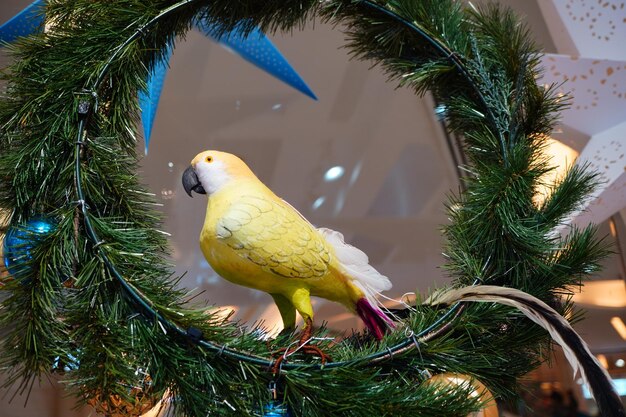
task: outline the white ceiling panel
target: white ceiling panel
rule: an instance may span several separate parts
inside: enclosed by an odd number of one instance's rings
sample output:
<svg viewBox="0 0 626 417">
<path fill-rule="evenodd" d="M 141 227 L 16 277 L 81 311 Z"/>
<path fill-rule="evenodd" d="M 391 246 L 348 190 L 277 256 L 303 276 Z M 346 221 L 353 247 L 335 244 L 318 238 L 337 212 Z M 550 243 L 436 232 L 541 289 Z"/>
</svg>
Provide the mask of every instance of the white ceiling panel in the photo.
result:
<svg viewBox="0 0 626 417">
<path fill-rule="evenodd" d="M 626 62 L 567 56 L 550 54 L 545 56 L 543 62 L 545 73 L 539 81 L 541 83 L 561 85 L 560 89 L 562 93 L 571 95 L 571 106 L 563 112 L 562 123 L 590 136 L 601 132 L 626 120 Z"/>
</svg>

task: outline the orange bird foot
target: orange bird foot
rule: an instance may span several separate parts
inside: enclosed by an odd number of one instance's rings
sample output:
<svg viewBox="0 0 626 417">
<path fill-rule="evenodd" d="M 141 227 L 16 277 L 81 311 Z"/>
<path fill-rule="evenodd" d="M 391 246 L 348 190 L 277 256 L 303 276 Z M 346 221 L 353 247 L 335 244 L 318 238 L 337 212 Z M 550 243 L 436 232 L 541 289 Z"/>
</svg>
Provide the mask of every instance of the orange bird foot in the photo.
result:
<svg viewBox="0 0 626 417">
<path fill-rule="evenodd" d="M 331 361 L 331 358 L 327 355 L 317 346 L 310 344 L 312 332 L 312 319 L 306 319 L 304 328 L 302 330 L 298 344 L 295 346 L 280 349 L 274 353 L 274 356 L 278 356 L 272 367 L 272 371 L 274 374 L 278 373 L 282 364 L 288 357 L 297 352 L 300 352 L 304 354 L 316 356 L 321 359 L 322 364 L 325 364 Z"/>
</svg>

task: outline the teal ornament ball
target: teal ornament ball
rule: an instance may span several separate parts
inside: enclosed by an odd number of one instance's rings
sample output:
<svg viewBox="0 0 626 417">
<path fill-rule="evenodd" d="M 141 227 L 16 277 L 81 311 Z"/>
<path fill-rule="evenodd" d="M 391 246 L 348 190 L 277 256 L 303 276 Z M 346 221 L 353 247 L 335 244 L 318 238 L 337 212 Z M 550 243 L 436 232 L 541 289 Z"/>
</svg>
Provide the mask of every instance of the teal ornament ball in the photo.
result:
<svg viewBox="0 0 626 417">
<path fill-rule="evenodd" d="M 52 370 L 54 372 L 60 373 L 64 373 L 76 370 L 79 368 L 80 362 L 77 357 L 73 355 L 68 353 L 64 357 L 58 356 L 54 359 Z"/>
<path fill-rule="evenodd" d="M 32 258 L 32 250 L 42 238 L 55 231 L 57 224 L 50 218 L 40 216 L 31 219 L 24 223 L 12 226 L 8 230 L 5 236 L 3 247 L 4 264 L 9 273 L 16 279 L 29 273 L 31 268 L 29 263 Z"/>
<path fill-rule="evenodd" d="M 265 405 L 263 415 L 263 417 L 292 417 L 292 415 L 289 411 L 287 405 L 275 400 L 274 400 L 269 403 Z"/>
</svg>

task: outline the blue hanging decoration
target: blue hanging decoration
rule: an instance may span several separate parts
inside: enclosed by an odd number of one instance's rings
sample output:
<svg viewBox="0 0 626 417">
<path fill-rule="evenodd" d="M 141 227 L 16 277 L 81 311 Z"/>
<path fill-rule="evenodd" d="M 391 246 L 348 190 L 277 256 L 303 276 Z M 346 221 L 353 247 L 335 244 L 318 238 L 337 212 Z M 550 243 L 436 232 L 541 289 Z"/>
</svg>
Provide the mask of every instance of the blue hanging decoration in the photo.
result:
<svg viewBox="0 0 626 417">
<path fill-rule="evenodd" d="M 32 259 L 31 251 L 41 239 L 48 235 L 56 230 L 56 223 L 48 217 L 39 216 L 31 219 L 25 223 L 9 227 L 4 239 L 3 248 L 4 265 L 10 274 L 17 279 L 26 274 L 32 269 L 29 263 Z"/>
<path fill-rule="evenodd" d="M 272 400 L 272 401 L 264 406 L 263 417 L 291 417 L 291 413 L 289 411 L 288 407 L 284 404 L 276 400 Z"/>
<path fill-rule="evenodd" d="M 255 29 L 246 38 L 241 29 L 236 28 L 219 36 L 216 27 L 200 21 L 197 26 L 201 32 L 233 51 L 244 59 L 270 74 L 311 98 L 317 100 L 316 96 L 276 47 L 272 43 L 259 29 Z M 156 63 L 147 82 L 147 89 L 139 93 L 139 102 L 142 115 L 142 122 L 145 144 L 145 153 L 148 153 L 152 130 L 157 111 L 160 98 L 172 53 L 172 48 L 168 47 L 164 57 Z"/>
<path fill-rule="evenodd" d="M 145 153 L 147 156 L 149 147 L 152 129 L 156 115 L 157 110 L 166 75 L 169 68 L 169 62 L 172 52 L 172 47 L 168 47 L 163 57 L 155 63 L 154 67 L 147 81 L 147 87 L 145 91 L 140 91 L 139 96 L 139 103 L 142 115 L 141 117 L 144 134 L 145 148 Z"/>
<path fill-rule="evenodd" d="M 440 104 L 435 107 L 434 112 L 436 117 L 438 121 L 445 121 L 448 115 L 448 107 L 442 104 Z"/>
<path fill-rule="evenodd" d="M 316 96 L 300 76 L 268 38 L 258 29 L 254 30 L 246 37 L 241 29 L 236 28 L 229 32 L 219 35 L 215 27 L 200 21 L 197 26 L 206 35 L 227 47 L 239 56 L 311 98 L 317 100 Z M 156 63 L 148 80 L 146 91 L 139 92 L 139 102 L 142 113 L 142 124 L 144 132 L 145 146 L 145 153 L 147 154 L 161 93 L 168 68 L 168 64 L 172 51 L 169 47 L 163 58 Z M 0 42 L 10 43 L 19 37 L 26 36 L 41 31 L 45 22 L 44 8 L 45 4 L 43 0 L 37 0 L 0 26 Z"/>
<path fill-rule="evenodd" d="M 311 98 L 317 101 L 317 97 L 286 59 L 260 29 L 255 28 L 246 36 L 241 28 L 236 28 L 230 31 L 220 35 L 216 27 L 200 20 L 197 24 L 198 29 L 207 36 L 229 48 L 244 59 Z"/>
<path fill-rule="evenodd" d="M 63 373 L 73 371 L 78 369 L 80 365 L 79 359 L 75 356 L 69 353 L 64 356 L 66 357 L 57 356 L 54 360 L 52 367 L 52 372 Z"/>
<path fill-rule="evenodd" d="M 17 38 L 27 36 L 42 30 L 45 21 L 44 6 L 43 0 L 36 0 L 31 4 L 16 15 L 0 26 L 0 42 L 7 43 L 14 42 Z"/>
<path fill-rule="evenodd" d="M 277 386 L 275 381 L 271 381 L 269 385 L 270 401 L 263 408 L 263 417 L 292 417 L 292 416 L 287 405 L 281 402 L 277 398 Z"/>
</svg>

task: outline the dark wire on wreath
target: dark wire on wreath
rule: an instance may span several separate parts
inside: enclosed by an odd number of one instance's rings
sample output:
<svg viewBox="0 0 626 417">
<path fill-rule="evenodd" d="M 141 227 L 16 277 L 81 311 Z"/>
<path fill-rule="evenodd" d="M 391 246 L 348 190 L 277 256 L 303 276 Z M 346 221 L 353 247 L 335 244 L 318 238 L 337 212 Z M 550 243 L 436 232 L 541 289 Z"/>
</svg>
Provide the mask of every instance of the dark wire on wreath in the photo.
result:
<svg viewBox="0 0 626 417">
<path fill-rule="evenodd" d="M 502 132 L 497 127 L 495 121 L 496 119 L 491 108 L 488 104 L 482 91 L 478 88 L 477 83 L 474 78 L 454 51 L 452 51 L 417 25 L 400 16 L 392 11 L 378 4 L 368 0 L 356 2 L 358 4 L 379 12 L 384 15 L 393 19 L 402 24 L 419 35 L 445 57 L 466 80 L 468 80 L 479 100 L 484 110 L 487 114 L 488 121 L 492 123 L 494 128 L 498 133 L 498 141 L 499 139 L 504 164 L 508 167 L 508 160 L 507 149 Z M 465 191 L 465 184 L 461 180 L 461 189 Z"/>
<path fill-rule="evenodd" d="M 145 316 L 157 321 L 164 330 L 170 330 L 215 353 L 271 369 L 275 361 L 213 343 L 203 338 L 202 332 L 195 328 L 185 329 L 161 315 L 141 293 L 122 276 L 108 256 L 97 233 L 92 224 L 82 185 L 82 150 L 85 145 L 86 127 L 89 116 L 98 111 L 98 91 L 112 64 L 123 49 L 133 41 L 145 34 L 147 30 L 163 18 L 184 7 L 199 0 L 183 0 L 163 10 L 159 14 L 136 30 L 126 41 L 117 48 L 106 62 L 92 86 L 82 92 L 93 97 L 93 102 L 81 101 L 78 106 L 79 123 L 75 151 L 75 172 L 77 203 L 82 214 L 86 231 L 89 238 L 109 271 L 117 280 L 135 303 L 142 309 Z M 413 349 L 419 349 L 419 344 L 424 343 L 448 331 L 455 319 L 463 312 L 465 304 L 456 303 L 429 326 L 418 333 L 409 332 L 405 340 L 393 346 L 360 358 L 323 364 L 285 363 L 281 364 L 281 370 L 300 369 L 330 369 L 359 364 L 366 365 L 376 363 Z M 403 19 L 392 12 L 369 1 L 363 1 L 362 3 L 391 17 L 407 26 L 430 43 L 450 60 L 467 79 L 484 102 L 483 96 L 468 72 L 456 56 L 441 44 L 415 25 Z M 465 188 L 461 180 L 461 189 Z M 478 279 L 472 285 L 479 284 Z"/>
</svg>

